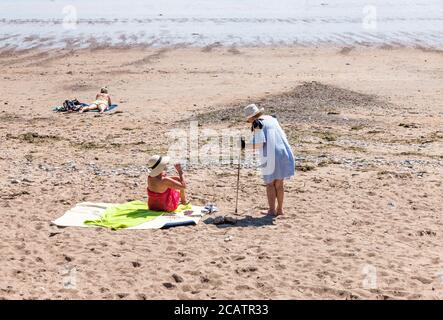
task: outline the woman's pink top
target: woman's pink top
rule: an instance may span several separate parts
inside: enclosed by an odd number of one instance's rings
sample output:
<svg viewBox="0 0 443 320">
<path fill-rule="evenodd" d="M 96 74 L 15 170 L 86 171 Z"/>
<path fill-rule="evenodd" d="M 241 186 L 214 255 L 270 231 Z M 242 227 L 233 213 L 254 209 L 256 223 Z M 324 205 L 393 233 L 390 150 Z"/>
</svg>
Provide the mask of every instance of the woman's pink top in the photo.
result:
<svg viewBox="0 0 443 320">
<path fill-rule="evenodd" d="M 150 210 L 171 212 L 177 210 L 180 200 L 180 192 L 175 189 L 168 188 L 165 192 L 161 193 L 154 192 L 147 189 L 148 193 L 148 206 Z"/>
</svg>

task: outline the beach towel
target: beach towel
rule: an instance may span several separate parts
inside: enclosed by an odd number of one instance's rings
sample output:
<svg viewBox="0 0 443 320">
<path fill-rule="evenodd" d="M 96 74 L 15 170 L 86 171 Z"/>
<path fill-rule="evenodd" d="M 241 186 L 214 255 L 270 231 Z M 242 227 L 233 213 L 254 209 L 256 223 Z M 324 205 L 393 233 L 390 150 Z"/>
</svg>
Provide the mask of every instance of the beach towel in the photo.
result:
<svg viewBox="0 0 443 320">
<path fill-rule="evenodd" d="M 51 109 L 55 112 L 66 112 L 64 107 L 62 106 L 56 106 Z M 113 104 L 109 106 L 105 112 L 109 112 L 113 110 L 119 106 L 117 104 Z M 89 106 L 89 104 L 81 103 L 82 107 L 87 106 Z M 99 112 L 99 110 L 91 110 L 89 111 L 85 111 L 88 112 Z"/>
<path fill-rule="evenodd" d="M 183 211 L 173 212 L 150 212 L 147 207 L 146 203 L 142 201 L 135 201 L 124 204 L 95 203 L 88 202 L 80 203 L 69 210 L 62 216 L 51 222 L 57 226 L 66 227 L 107 227 L 115 229 L 154 229 L 167 228 L 186 225 L 196 225 L 205 214 L 203 207 L 195 206 L 179 207 L 178 210 L 183 209 Z"/>
<path fill-rule="evenodd" d="M 93 220 L 88 220 L 84 221 L 84 224 L 89 225 L 95 225 L 110 228 L 115 230 L 125 228 L 133 227 L 152 220 L 164 214 L 167 214 L 167 212 L 149 210 L 146 202 L 140 201 L 133 201 L 126 203 L 117 205 L 107 208 L 99 219 Z M 186 205 L 179 205 L 174 213 L 180 212 L 188 209 L 192 209 L 192 204 Z"/>
</svg>

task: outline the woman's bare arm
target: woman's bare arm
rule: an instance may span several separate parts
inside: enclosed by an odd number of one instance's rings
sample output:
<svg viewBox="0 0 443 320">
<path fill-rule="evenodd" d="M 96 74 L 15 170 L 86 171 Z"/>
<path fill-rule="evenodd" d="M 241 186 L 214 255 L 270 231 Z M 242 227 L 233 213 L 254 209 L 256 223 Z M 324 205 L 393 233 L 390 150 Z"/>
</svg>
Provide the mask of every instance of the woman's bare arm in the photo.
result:
<svg viewBox="0 0 443 320">
<path fill-rule="evenodd" d="M 263 147 L 265 145 L 262 143 L 254 144 L 250 143 L 246 143 L 246 148 L 249 149 L 259 149 Z"/>
<path fill-rule="evenodd" d="M 263 147 L 264 145 L 264 143 L 254 143 L 246 142 L 246 138 L 245 137 L 241 137 L 240 145 L 242 149 L 248 149 L 252 150 L 253 149 L 259 149 Z"/>
<path fill-rule="evenodd" d="M 177 177 L 178 179 L 182 184 L 186 189 L 186 183 L 184 177 L 184 173 L 182 167 L 180 163 L 176 163 L 174 166 L 179 176 Z"/>
<path fill-rule="evenodd" d="M 169 188 L 177 189 L 178 190 L 182 190 L 186 189 L 186 183 L 185 183 L 183 178 L 175 177 L 165 177 L 163 181 L 164 181 L 165 186 L 166 186 Z M 173 179 L 175 178 L 180 178 L 178 179 Z"/>
</svg>

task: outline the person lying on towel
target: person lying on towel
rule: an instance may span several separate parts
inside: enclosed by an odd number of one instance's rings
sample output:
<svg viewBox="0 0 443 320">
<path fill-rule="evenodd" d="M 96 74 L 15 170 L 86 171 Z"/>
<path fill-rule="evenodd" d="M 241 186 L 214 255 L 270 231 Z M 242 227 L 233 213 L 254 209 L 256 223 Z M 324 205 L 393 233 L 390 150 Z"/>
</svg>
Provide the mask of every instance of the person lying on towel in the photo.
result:
<svg viewBox="0 0 443 320">
<path fill-rule="evenodd" d="M 108 90 L 106 87 L 102 87 L 96 96 L 96 100 L 91 104 L 88 106 L 82 107 L 79 111 L 80 113 L 86 111 L 95 110 L 99 110 L 100 114 L 106 111 L 112 103 L 111 104 L 111 99 L 109 93 L 108 95 Z"/>
<path fill-rule="evenodd" d="M 155 155 L 148 160 L 148 168 L 149 170 L 147 191 L 148 195 L 148 206 L 150 210 L 171 212 L 177 209 L 180 203 L 184 205 L 188 204 L 185 193 L 186 185 L 183 174 L 182 168 L 180 164 L 175 164 L 174 166 L 179 176 L 167 176 L 165 169 L 170 161 L 170 157 Z"/>
</svg>

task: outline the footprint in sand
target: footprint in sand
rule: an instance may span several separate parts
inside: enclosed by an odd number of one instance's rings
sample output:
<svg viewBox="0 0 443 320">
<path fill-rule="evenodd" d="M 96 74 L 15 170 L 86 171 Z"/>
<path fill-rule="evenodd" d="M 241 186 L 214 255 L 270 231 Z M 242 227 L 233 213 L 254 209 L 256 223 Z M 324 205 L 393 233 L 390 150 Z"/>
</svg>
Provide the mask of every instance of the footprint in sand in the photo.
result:
<svg viewBox="0 0 443 320">
<path fill-rule="evenodd" d="M 210 282 L 210 278 L 208 276 L 204 275 L 202 276 L 200 276 L 200 282 L 202 283 L 206 283 Z"/>
<path fill-rule="evenodd" d="M 270 259 L 270 256 L 265 252 L 263 252 L 259 254 L 258 257 L 259 260 L 268 259 Z"/>
<path fill-rule="evenodd" d="M 147 295 L 143 293 L 139 293 L 137 294 L 136 295 L 137 299 L 140 300 L 147 300 Z"/>
<path fill-rule="evenodd" d="M 433 280 L 418 276 L 414 276 L 413 278 L 412 276 L 412 279 L 417 280 L 423 284 L 430 284 L 434 281 Z"/>
<path fill-rule="evenodd" d="M 116 294 L 119 299 L 123 299 L 129 296 L 129 293 L 118 293 Z"/>
<path fill-rule="evenodd" d="M 183 292 L 189 292 L 193 291 L 193 290 L 192 286 L 186 284 L 182 286 L 181 289 Z"/>
<path fill-rule="evenodd" d="M 251 290 L 252 288 L 250 286 L 246 285 L 239 285 L 234 288 L 239 291 Z"/>
<path fill-rule="evenodd" d="M 238 274 L 242 274 L 255 272 L 259 269 L 257 267 L 251 266 L 247 266 L 249 267 L 245 267 L 236 269 L 236 273 Z"/>
<path fill-rule="evenodd" d="M 283 227 L 288 229 L 292 228 L 292 225 L 288 223 L 284 223 L 286 224 L 283 224 Z"/>
<path fill-rule="evenodd" d="M 111 290 L 105 287 L 101 287 L 99 290 L 101 294 L 102 293 L 108 292 Z"/>
</svg>

